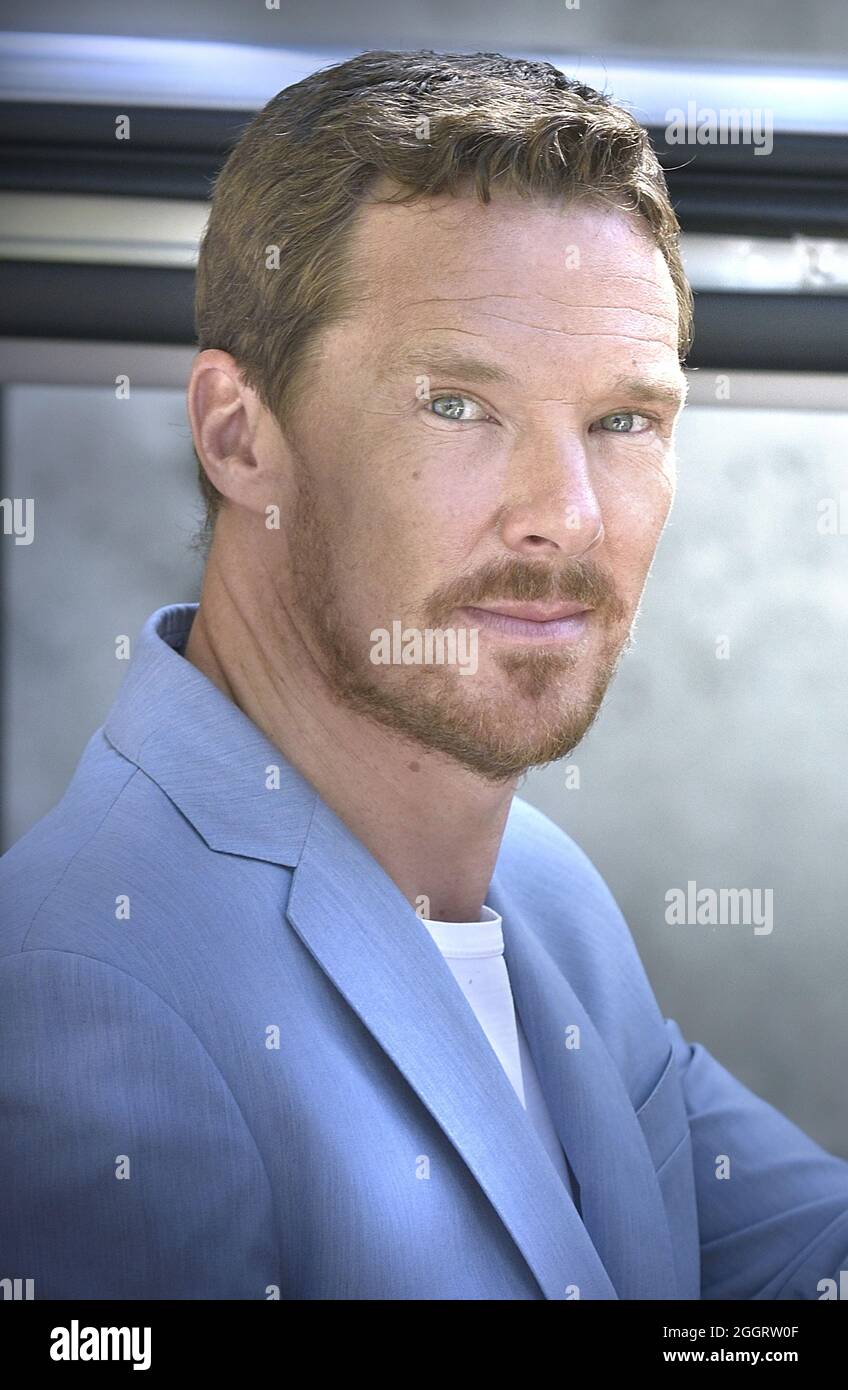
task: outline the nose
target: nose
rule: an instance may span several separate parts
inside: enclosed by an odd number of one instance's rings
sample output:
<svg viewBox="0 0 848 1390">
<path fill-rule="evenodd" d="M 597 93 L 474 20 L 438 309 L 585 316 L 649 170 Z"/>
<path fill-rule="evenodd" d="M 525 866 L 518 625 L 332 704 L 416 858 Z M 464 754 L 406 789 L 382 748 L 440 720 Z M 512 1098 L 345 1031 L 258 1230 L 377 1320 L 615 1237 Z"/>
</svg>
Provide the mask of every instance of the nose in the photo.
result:
<svg viewBox="0 0 848 1390">
<path fill-rule="evenodd" d="M 593 485 L 585 449 L 576 437 L 564 442 L 560 439 L 539 444 L 538 438 L 526 463 L 512 473 L 509 486 L 515 490 L 515 497 L 501 511 L 499 529 L 502 542 L 512 551 L 526 557 L 556 556 L 573 559 L 581 558 L 602 545 L 604 538 L 604 524 L 600 504 Z"/>
</svg>

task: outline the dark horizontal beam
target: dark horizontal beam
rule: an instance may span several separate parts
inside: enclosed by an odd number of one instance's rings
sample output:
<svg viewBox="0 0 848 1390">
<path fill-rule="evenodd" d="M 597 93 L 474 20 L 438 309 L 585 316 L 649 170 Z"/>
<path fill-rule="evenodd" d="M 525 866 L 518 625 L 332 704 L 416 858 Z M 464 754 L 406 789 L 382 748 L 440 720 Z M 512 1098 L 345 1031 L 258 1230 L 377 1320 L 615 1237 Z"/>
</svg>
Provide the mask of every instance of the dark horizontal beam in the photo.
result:
<svg viewBox="0 0 848 1390">
<path fill-rule="evenodd" d="M 0 262 L 0 335 L 187 345 L 195 340 L 193 321 L 194 271 L 150 267 L 8 261 Z"/>
<path fill-rule="evenodd" d="M 188 345 L 195 343 L 193 320 L 194 273 L 178 269 L 0 261 L 0 332 L 2 336 Z M 695 297 L 695 342 L 687 364 L 693 367 L 760 370 L 848 372 L 848 296 L 700 292 Z"/>
<path fill-rule="evenodd" d="M 0 102 L 0 189 L 207 199 L 216 172 L 254 112 L 9 102 Z M 670 193 L 684 230 L 745 235 L 808 235 L 848 237 L 848 136 L 775 133 L 771 154 L 756 153 L 753 145 L 669 145 L 661 128 L 648 129 L 666 174 Z M 115 139 L 115 115 L 130 116 L 131 140 Z"/>
<path fill-rule="evenodd" d="M 0 102 L 0 187 L 7 190 L 101 194 L 207 200 L 211 185 L 228 152 L 254 114 L 249 111 L 226 112 L 123 106 L 88 106 L 71 104 Z M 130 140 L 116 139 L 116 115 L 129 116 Z"/>
<path fill-rule="evenodd" d="M 801 371 L 848 373 L 848 295 L 700 292 L 695 295 L 695 335 L 693 348 L 687 360 L 688 366 L 751 370 Z"/>
</svg>

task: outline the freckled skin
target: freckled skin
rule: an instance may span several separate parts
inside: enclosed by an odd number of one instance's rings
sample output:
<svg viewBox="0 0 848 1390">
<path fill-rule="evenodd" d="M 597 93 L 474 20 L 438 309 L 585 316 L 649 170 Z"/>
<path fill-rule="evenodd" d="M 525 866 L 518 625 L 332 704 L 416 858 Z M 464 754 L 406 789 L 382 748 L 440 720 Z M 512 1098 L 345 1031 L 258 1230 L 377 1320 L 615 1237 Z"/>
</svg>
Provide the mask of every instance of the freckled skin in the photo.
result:
<svg viewBox="0 0 848 1390">
<path fill-rule="evenodd" d="M 527 768 L 569 755 L 590 728 L 631 634 L 645 582 L 675 492 L 674 427 L 680 406 L 623 396 L 615 379 L 635 375 L 683 386 L 677 351 L 677 304 L 668 266 L 642 223 L 607 207 L 568 206 L 499 193 L 485 206 L 469 192 L 398 206 L 369 204 L 358 215 L 350 255 L 367 294 L 352 316 L 322 331 L 319 352 L 299 380 L 298 405 L 281 425 L 244 382 L 231 356 L 211 349 L 196 357 L 188 401 L 197 453 L 227 503 L 219 516 L 186 656 L 244 710 L 350 826 L 412 902 L 425 893 L 446 920 L 476 920 L 486 893 L 516 781 Z M 457 607 L 508 600 L 579 600 L 595 609 L 578 643 L 530 645 L 480 629 L 475 673 L 447 665 L 373 665 L 372 630 L 458 626 Z M 435 347 L 485 358 L 516 378 L 514 383 L 436 377 L 399 364 L 409 351 Z M 437 409 L 445 396 L 462 398 L 460 420 Z M 280 528 L 266 525 L 267 507 L 279 507 Z"/>
</svg>

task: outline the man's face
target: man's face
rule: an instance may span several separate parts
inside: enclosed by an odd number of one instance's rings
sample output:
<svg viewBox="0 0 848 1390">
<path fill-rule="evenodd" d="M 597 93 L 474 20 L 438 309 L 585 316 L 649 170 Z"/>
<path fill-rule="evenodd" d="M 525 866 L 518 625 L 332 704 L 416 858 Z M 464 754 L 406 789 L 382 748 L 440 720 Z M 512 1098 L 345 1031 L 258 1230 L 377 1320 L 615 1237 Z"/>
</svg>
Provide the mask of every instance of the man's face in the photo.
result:
<svg viewBox="0 0 848 1390">
<path fill-rule="evenodd" d="M 352 261 L 370 289 L 356 315 L 323 332 L 321 359 L 307 370 L 299 403 L 283 430 L 295 454 L 297 500 L 282 524 L 286 558 L 278 592 L 337 700 L 495 782 L 569 754 L 590 728 L 630 636 L 647 575 L 674 493 L 673 430 L 679 404 L 661 395 L 684 388 L 677 353 L 677 305 L 668 267 L 645 228 L 617 211 L 496 195 L 487 206 L 469 194 L 392 207 L 369 205 L 359 214 Z M 477 628 L 476 671 L 425 659 L 421 664 L 374 664 L 375 629 L 391 634 L 397 621 L 402 632 Z M 560 618 L 568 602 L 584 605 L 582 617 Z"/>
</svg>

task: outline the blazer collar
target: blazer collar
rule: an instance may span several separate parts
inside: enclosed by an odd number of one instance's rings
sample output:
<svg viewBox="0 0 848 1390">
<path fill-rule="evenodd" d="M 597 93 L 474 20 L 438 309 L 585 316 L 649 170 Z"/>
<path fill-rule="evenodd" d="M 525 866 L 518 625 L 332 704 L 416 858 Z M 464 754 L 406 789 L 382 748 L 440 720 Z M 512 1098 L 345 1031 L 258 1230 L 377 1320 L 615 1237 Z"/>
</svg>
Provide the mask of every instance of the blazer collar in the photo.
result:
<svg viewBox="0 0 848 1390">
<path fill-rule="evenodd" d="M 103 732 L 116 749 L 157 782 L 212 849 L 295 868 L 286 917 L 306 947 L 413 1088 L 485 1192 L 548 1299 L 592 1298 L 678 1298 L 667 1218 L 645 1138 L 612 1058 L 560 967 L 531 926 L 525 894 L 502 887 L 497 867 L 486 901 L 504 918 L 505 953 L 515 1000 L 553 1120 L 580 1186 L 581 1219 L 530 1120 L 440 952 L 408 901 L 369 852 L 261 731 L 182 654 L 197 603 L 161 607 L 146 622 Z M 565 1049 L 565 1028 L 578 1023 L 582 1048 Z M 516 832 L 511 814 L 503 841 Z"/>
<path fill-rule="evenodd" d="M 141 629 L 129 667 L 102 730 L 109 742 L 160 786 L 212 849 L 293 867 L 299 859 L 317 793 L 259 728 L 182 654 L 199 604 L 166 605 L 152 613 Z"/>
</svg>

